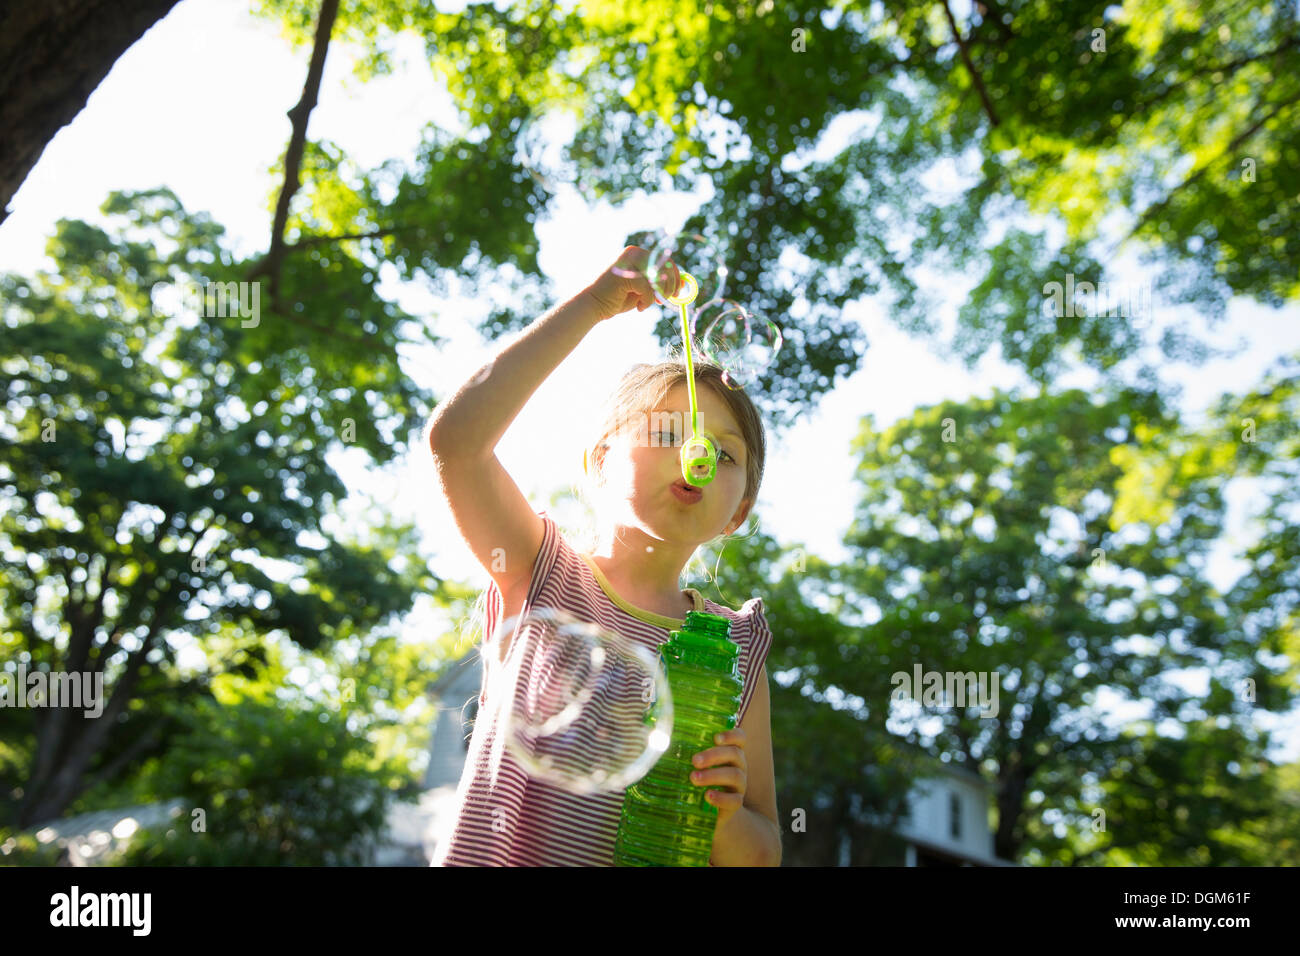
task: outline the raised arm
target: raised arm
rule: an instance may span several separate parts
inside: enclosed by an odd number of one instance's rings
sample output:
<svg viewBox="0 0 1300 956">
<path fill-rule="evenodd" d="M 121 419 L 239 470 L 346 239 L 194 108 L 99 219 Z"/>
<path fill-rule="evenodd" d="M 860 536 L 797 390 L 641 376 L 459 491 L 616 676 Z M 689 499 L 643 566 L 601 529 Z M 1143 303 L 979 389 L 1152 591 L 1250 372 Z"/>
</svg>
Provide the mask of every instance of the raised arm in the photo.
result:
<svg viewBox="0 0 1300 956">
<path fill-rule="evenodd" d="M 653 303 L 654 293 L 646 279 L 624 278 L 608 269 L 587 288 L 536 320 L 438 406 L 428 423 L 426 437 L 435 462 L 439 482 L 461 534 L 476 557 L 497 584 L 506 603 L 505 616 L 510 617 L 522 602 L 543 537 L 542 522 L 494 453 L 502 436 L 540 385 L 599 322 L 639 304 L 641 310 Z M 648 254 L 637 247 L 627 247 L 615 266 L 644 261 Z"/>
</svg>

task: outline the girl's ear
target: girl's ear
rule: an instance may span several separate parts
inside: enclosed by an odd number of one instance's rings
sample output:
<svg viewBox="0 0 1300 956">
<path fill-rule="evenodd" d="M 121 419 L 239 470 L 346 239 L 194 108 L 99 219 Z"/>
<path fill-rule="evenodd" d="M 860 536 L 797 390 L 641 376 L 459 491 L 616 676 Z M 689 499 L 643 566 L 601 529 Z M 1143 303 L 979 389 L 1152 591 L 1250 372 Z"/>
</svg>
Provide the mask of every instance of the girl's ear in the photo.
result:
<svg viewBox="0 0 1300 956">
<path fill-rule="evenodd" d="M 738 517 L 733 516 L 734 523 L 734 527 L 727 532 L 727 536 L 733 533 L 747 520 L 750 510 L 751 501 L 748 499 L 743 499 L 737 513 Z"/>
<path fill-rule="evenodd" d="M 603 462 L 605 450 L 609 447 L 607 442 L 600 442 L 594 450 L 589 451 L 584 449 L 583 456 L 583 468 L 584 474 L 589 474 L 593 471 L 598 473 Z"/>
</svg>

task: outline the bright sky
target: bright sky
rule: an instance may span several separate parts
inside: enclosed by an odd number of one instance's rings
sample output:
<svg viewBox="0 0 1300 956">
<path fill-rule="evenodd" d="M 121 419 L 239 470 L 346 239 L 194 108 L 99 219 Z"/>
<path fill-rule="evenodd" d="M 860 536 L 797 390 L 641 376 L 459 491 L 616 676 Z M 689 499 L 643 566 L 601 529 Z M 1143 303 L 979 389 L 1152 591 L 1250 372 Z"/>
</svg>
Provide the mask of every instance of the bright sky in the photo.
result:
<svg viewBox="0 0 1300 956">
<path fill-rule="evenodd" d="M 53 139 L 9 206 L 13 212 L 0 229 L 0 269 L 27 274 L 53 265 L 44 256 L 45 241 L 60 216 L 102 223 L 98 208 L 111 189 L 147 189 L 166 183 L 190 211 L 205 210 L 226 227 L 229 246 L 244 256 L 265 250 L 280 179 L 268 173 L 291 135 L 287 112 L 301 96 L 309 50 L 292 51 L 274 27 L 252 19 L 244 5 L 221 0 L 184 0 L 122 57 L 79 115 Z M 791 548 L 802 546 L 831 562 L 848 558 L 840 543 L 857 499 L 848 447 L 861 416 L 871 412 L 882 427 L 924 404 L 982 396 L 1027 380 L 992 354 L 972 371 L 936 359 L 926 345 L 895 330 L 880 306 L 866 302 L 852 305 L 850 315 L 862 323 L 870 345 L 861 370 L 837 388 L 790 433 L 770 433 L 767 469 L 756 512 L 763 528 Z M 635 312 L 596 328 L 536 393 L 499 445 L 497 454 L 536 508 L 577 477 L 585 434 L 576 429 L 553 430 L 609 391 L 627 366 L 665 356 L 650 333 L 657 318 Z M 398 47 L 412 67 L 363 86 L 350 76 L 351 57 L 342 45 L 332 45 L 308 135 L 337 142 L 363 168 L 412 155 L 425 123 L 457 127 L 455 112 L 424 66 L 421 42 L 407 36 Z M 540 229 L 542 268 L 555 284 L 555 303 L 582 289 L 618 256 L 626 234 L 638 228 L 678 228 L 702 198 L 678 195 L 591 210 L 569 189 Z M 437 492 L 428 455 L 418 445 L 392 481 L 367 476 L 358 457 L 343 453 L 331 459 L 350 486 L 368 491 L 401 517 L 413 514 L 426 534 L 433 572 L 482 587 L 490 580 L 465 545 Z M 1214 340 L 1223 345 L 1242 335 L 1251 345 L 1241 356 L 1195 368 L 1169 368 L 1167 380 L 1184 385 L 1184 412 L 1196 416 L 1222 391 L 1248 388 L 1275 357 L 1300 348 L 1300 308 L 1273 310 L 1236 300 Z M 474 331 L 487 303 L 459 300 L 436 302 L 421 290 L 389 282 L 384 291 L 414 315 L 425 315 L 450 344 L 405 366 L 440 399 L 452 393 L 468 370 L 478 368 L 493 352 Z M 1229 557 L 1250 539 L 1242 520 L 1251 497 L 1243 482 L 1228 487 L 1230 534 L 1209 565 L 1212 581 L 1226 588 L 1243 569 Z M 929 274 L 930 293 L 942 296 L 941 321 L 949 329 L 971 281 L 955 275 Z M 857 115 L 837 121 L 816 155 L 832 151 L 866 119 Z M 1157 305 L 1158 322 L 1182 319 L 1203 326 L 1196 314 Z M 1289 758 L 1300 754 L 1300 720 L 1286 718 Z M 819 487 L 814 511 L 806 495 L 809 463 L 816 463 Z M 1129 264 L 1116 277 L 1133 287 L 1151 280 Z M 1096 377 L 1084 371 L 1063 378 L 1056 385 L 1090 387 Z M 427 608 L 409 619 L 408 630 L 428 628 Z M 935 174 L 926 185 L 952 189 L 953 179 Z M 689 583 L 721 599 L 694 575 Z"/>
</svg>

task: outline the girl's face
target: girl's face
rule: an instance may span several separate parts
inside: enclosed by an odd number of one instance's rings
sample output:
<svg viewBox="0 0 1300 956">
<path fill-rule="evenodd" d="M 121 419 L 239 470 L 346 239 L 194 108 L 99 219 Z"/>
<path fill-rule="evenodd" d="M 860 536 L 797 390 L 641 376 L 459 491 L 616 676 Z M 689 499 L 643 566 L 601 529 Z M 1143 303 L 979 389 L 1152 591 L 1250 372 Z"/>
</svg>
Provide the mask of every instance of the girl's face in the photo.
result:
<svg viewBox="0 0 1300 956">
<path fill-rule="evenodd" d="M 710 386 L 697 384 L 698 430 L 710 439 L 718 453 L 714 480 L 700 488 L 700 499 L 691 503 L 678 497 L 672 486 L 682 484 L 681 447 L 692 434 L 688 389 L 684 383 L 672 388 L 661 405 L 645 410 L 641 420 L 626 427 L 620 435 L 609 437 L 610 447 L 603 454 L 602 468 L 605 476 L 604 503 L 615 511 L 609 518 L 613 523 L 638 527 L 666 541 L 676 541 L 693 546 L 734 530 L 743 522 L 751 503 L 742 500 L 746 485 L 748 452 L 737 424 L 726 405 Z"/>
</svg>

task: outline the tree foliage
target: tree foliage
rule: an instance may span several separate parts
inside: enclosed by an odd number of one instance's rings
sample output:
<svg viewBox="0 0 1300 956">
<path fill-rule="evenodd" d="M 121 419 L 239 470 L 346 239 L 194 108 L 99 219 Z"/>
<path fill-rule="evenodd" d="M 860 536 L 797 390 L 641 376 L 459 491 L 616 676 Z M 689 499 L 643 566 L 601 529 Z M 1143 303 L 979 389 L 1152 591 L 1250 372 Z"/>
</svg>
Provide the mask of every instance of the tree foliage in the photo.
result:
<svg viewBox="0 0 1300 956">
<path fill-rule="evenodd" d="M 1294 583 L 1259 575 L 1272 564 L 1257 557 L 1283 542 L 1268 538 L 1252 551 L 1258 568 L 1223 595 L 1205 577 L 1208 553 L 1223 531 L 1223 488 L 1230 477 L 1245 477 L 1249 460 L 1289 475 L 1287 495 L 1295 485 L 1295 459 L 1275 455 L 1295 433 L 1278 423 L 1280 386 L 1229 403 L 1233 414 L 1266 422 L 1276 444 L 1263 449 L 1238 442 L 1232 432 L 1187 428 L 1152 391 L 994 393 L 988 398 L 924 407 L 883 429 L 868 415 L 853 445 L 863 494 L 844 541 L 854 557 L 840 566 L 762 536 L 722 549 L 717 600 L 763 594 L 773 628 L 773 730 L 784 824 L 797 807 L 809 814 L 808 840 L 787 832 L 786 850 L 805 862 L 832 862 L 844 838 L 855 862 L 882 862 L 881 831 L 897 824 L 910 783 L 925 772 L 912 750 L 944 755 L 991 782 L 996 855 L 1003 859 L 1039 864 L 1250 865 L 1294 863 L 1294 842 L 1265 838 L 1295 816 L 1295 785 L 1269 759 L 1270 737 L 1255 718 L 1288 711 L 1295 701 Z M 917 665 L 925 672 L 997 676 L 998 706 L 900 699 L 895 674 L 912 676 Z M 1102 714 L 1115 699 L 1143 706 L 1143 718 L 1118 723 Z M 1294 540 L 1294 520 L 1272 526 Z"/>
<path fill-rule="evenodd" d="M 337 144 L 304 138 L 315 92 L 309 79 L 285 157 L 272 252 L 240 263 L 221 248 L 219 225 L 183 210 L 167 190 L 109 197 L 115 230 L 62 221 L 51 243 L 56 275 L 0 279 L 8 360 L 0 523 L 4 653 L 42 667 L 102 670 L 113 693 L 102 721 L 62 713 L 6 710 L 0 773 L 10 794 L 28 774 L 16 820 L 36 820 L 173 746 L 183 713 L 157 703 L 162 694 L 200 700 L 277 663 L 268 634 L 323 654 L 350 642 L 362 645 L 419 591 L 456 592 L 419 568 L 412 529 L 374 521 L 365 534 L 343 535 L 334 512 L 345 490 L 323 455 L 348 446 L 385 465 L 429 409 L 395 361 L 400 343 L 440 339 L 377 293 L 381 267 L 444 289 L 452 275 L 510 298 L 481 324 L 492 339 L 528 324 L 547 304 L 536 231 L 562 181 L 616 203 L 636 189 L 701 188 L 706 199 L 682 227 L 717 243 L 729 272 L 728 296 L 780 325 L 787 345 L 752 390 L 775 426 L 795 421 L 859 366 L 870 344 L 848 305 L 873 295 L 893 323 L 972 365 L 995 346 L 1038 387 L 923 408 L 882 429 L 868 416 L 853 444 L 863 496 L 846 537 L 853 561 L 788 563 L 770 538 L 739 543 L 718 577 L 723 591 L 764 594 L 773 613 L 773 718 L 781 807 L 813 808 L 831 822 L 803 847 L 823 863 L 847 834 L 859 862 L 887 853 L 878 827 L 897 820 L 918 750 L 945 754 L 994 782 L 997 854 L 1037 863 L 1294 863 L 1295 767 L 1273 768 L 1254 714 L 1285 710 L 1297 689 L 1296 368 L 1286 362 L 1249 394 L 1225 397 L 1206 426 L 1189 426 L 1170 410 L 1159 374 L 1163 361 L 1202 362 L 1216 351 L 1182 326 L 1074 301 L 1054 308 L 1051 283 L 1113 281 L 1124 250 L 1140 252 L 1165 304 L 1192 304 L 1213 325 L 1236 294 L 1276 307 L 1297 299 L 1300 42 L 1292 4 L 982 0 L 968 12 L 949 3 L 624 2 L 472 4 L 454 15 L 415 0 L 257 0 L 252 7 L 320 63 L 329 42 L 357 44 L 362 80 L 390 72 L 396 34 L 413 30 L 459 109 L 462 129 L 426 128 L 414 160 L 361 169 Z M 890 676 L 915 665 L 1004 676 L 1005 709 L 992 718 L 947 710 L 915 725 L 894 704 Z M 1222 533 L 1225 483 L 1240 476 L 1269 489 L 1247 572 L 1223 595 L 1205 577 L 1210 548 Z M 267 283 L 261 320 L 177 321 L 153 308 L 152 287 L 185 279 Z M 970 283 L 950 338 L 942 338 L 926 269 Z M 537 158 L 541 121 L 558 110 L 576 121 L 557 171 Z M 1114 727 L 1094 713 L 1103 691 L 1149 705 L 1147 720 Z M 1081 365 L 1100 373 L 1098 395 L 1049 389 L 1058 374 Z M 208 648 L 213 673 L 195 675 L 178 666 L 185 637 Z M 226 714 L 237 740 L 265 725 L 256 710 Z M 237 769 L 195 800 L 247 788 Z M 664 345 L 677 344 L 670 316 L 656 328 Z M 252 820 L 236 798 L 226 827 Z"/>
<path fill-rule="evenodd" d="M 21 799 L 9 819 L 23 826 L 59 814 L 94 779 L 120 776 L 174 733 L 158 697 L 211 694 L 214 675 L 243 665 L 215 654 L 198 672 L 179 661 L 185 647 L 221 646 L 265 663 L 267 639 L 281 635 L 309 652 L 381 635 L 383 626 L 410 608 L 415 593 L 436 593 L 440 584 L 423 568 L 413 528 L 378 518 L 366 530 L 341 528 L 337 507 L 348 491 L 324 458 L 331 449 L 354 448 L 381 464 L 392 459 L 427 410 L 418 389 L 398 368 L 395 352 L 401 313 L 373 295 L 361 265 L 338 254 L 295 259 L 283 276 L 293 307 L 248 318 L 207 295 L 199 315 L 167 297 L 193 283 L 207 292 L 238 277 L 241 267 L 219 246 L 220 228 L 205 216 L 187 214 L 168 190 L 112 195 L 104 207 L 114 231 L 62 220 L 48 247 L 58 272 L 30 279 L 4 275 L 5 418 L 0 486 L 0 590 L 3 594 L 3 649 L 11 666 L 99 674 L 107 697 L 100 717 L 60 708 L 0 711 L 6 739 L 35 741 L 5 768 L 5 790 Z M 365 351 L 341 344 L 335 334 L 366 343 Z"/>
</svg>

